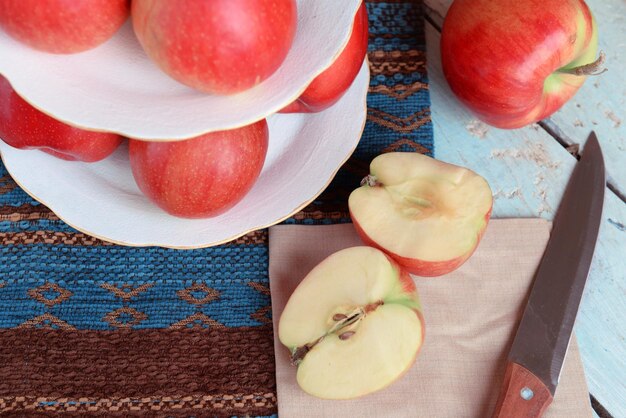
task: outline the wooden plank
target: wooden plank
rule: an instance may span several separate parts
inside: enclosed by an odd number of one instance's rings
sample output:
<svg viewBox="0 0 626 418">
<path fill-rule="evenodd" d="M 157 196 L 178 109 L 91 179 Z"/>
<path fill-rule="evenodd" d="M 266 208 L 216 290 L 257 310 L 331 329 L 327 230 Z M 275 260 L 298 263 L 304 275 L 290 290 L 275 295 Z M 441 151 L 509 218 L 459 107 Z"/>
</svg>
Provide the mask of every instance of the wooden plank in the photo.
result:
<svg viewBox="0 0 626 418">
<path fill-rule="evenodd" d="M 626 309 L 626 205 L 612 193 L 607 193 L 603 218 L 599 239 L 585 293 L 577 320 L 576 332 L 590 390 L 596 399 L 615 417 L 626 417 L 626 327 L 625 323 Z"/>
<path fill-rule="evenodd" d="M 471 168 L 487 178 L 495 194 L 494 217 L 541 217 L 552 219 L 576 160 L 547 133 L 536 124 L 525 128 L 513 131 L 493 129 L 475 120 L 455 98 L 449 89 L 441 71 L 439 51 L 439 34 L 432 25 L 426 24 L 428 64 L 435 142 L 435 156 L 439 159 Z M 623 306 L 623 298 L 626 291 L 623 275 L 626 270 L 626 258 L 623 253 L 626 246 L 626 233 L 618 226 L 626 224 L 626 206 L 607 189 L 606 208 L 596 256 L 576 327 L 591 393 L 615 416 L 626 416 L 626 404 L 623 378 L 626 374 L 623 319 L 626 310 Z M 598 345 L 598 340 L 607 342 Z"/>
<path fill-rule="evenodd" d="M 626 27 L 626 3 L 619 0 L 586 0 L 598 23 L 600 34 L 600 49 L 606 53 L 609 71 L 598 77 L 590 77 L 572 100 L 566 103 L 560 110 L 544 121 L 542 125 L 559 137 L 560 141 L 569 145 L 575 143 L 584 144 L 590 130 L 596 130 L 606 158 L 607 170 L 611 186 L 623 199 L 626 195 L 626 80 L 626 56 L 623 52 L 626 45 L 623 28 Z M 440 28 L 452 0 L 425 0 L 427 16 Z"/>
<path fill-rule="evenodd" d="M 547 122 L 558 129 L 559 136 L 568 143 L 584 143 L 590 130 L 594 130 L 597 134 L 604 152 L 610 184 L 616 189 L 621 196 L 626 196 L 626 56 L 624 52 L 626 47 L 626 3 L 622 0 L 586 0 L 598 23 L 599 33 L 599 48 L 605 52 L 607 72 L 597 77 L 590 77 L 572 100 L 567 103 L 557 112 L 551 116 Z"/>
</svg>

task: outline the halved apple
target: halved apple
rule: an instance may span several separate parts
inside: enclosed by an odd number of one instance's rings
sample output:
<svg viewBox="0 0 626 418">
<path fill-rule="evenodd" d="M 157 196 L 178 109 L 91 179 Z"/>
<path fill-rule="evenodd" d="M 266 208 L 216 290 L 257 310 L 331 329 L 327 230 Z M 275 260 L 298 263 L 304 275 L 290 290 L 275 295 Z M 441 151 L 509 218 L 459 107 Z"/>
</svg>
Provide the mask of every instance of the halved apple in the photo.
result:
<svg viewBox="0 0 626 418">
<path fill-rule="evenodd" d="M 304 391 L 314 396 L 329 399 L 349 399 L 365 395 L 386 387 L 408 370 L 413 363 L 423 342 L 424 328 L 417 291 L 410 275 L 382 252 L 372 247 L 353 247 L 334 253 L 316 266 L 302 281 L 291 296 L 280 318 L 279 325 L 279 340 L 290 349 L 292 363 L 297 366 L 297 382 Z"/>
<path fill-rule="evenodd" d="M 356 229 L 365 243 L 383 250 L 411 273 L 421 276 L 439 276 L 450 272 L 462 265 L 471 255 L 477 246 L 489 220 L 492 206 L 492 192 L 486 180 L 469 169 L 442 162 L 418 153 L 392 152 L 375 157 L 370 166 L 370 174 L 363 181 L 361 187 L 353 191 L 349 198 L 349 210 Z"/>
</svg>

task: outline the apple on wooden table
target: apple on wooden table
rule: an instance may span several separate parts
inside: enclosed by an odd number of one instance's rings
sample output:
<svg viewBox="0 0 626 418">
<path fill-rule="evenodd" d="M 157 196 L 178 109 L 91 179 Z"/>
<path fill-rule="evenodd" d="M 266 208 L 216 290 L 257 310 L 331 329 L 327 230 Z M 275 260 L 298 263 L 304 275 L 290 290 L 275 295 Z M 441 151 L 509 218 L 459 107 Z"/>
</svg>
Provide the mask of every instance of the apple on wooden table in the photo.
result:
<svg viewBox="0 0 626 418">
<path fill-rule="evenodd" d="M 314 79 L 296 101 L 282 109 L 279 113 L 312 113 L 324 110 L 336 103 L 347 91 L 357 76 L 362 66 L 367 52 L 368 42 L 368 17 L 365 2 L 360 7 L 355 17 L 351 34 L 348 43 L 333 64 Z"/>
<path fill-rule="evenodd" d="M 355 228 L 365 243 L 383 250 L 411 273 L 421 276 L 439 276 L 450 272 L 462 265 L 471 255 L 477 246 L 488 223 L 492 206 L 492 192 L 485 179 L 468 169 L 445 163 L 418 153 L 402 152 L 393 152 L 378 156 L 370 164 L 370 174 L 364 180 L 361 187 L 353 191 L 349 198 L 349 209 Z"/>
<path fill-rule="evenodd" d="M 0 138 L 13 147 L 21 149 L 39 149 L 64 160 L 75 160 L 87 162 L 93 162 L 101 160 L 112 154 L 122 141 L 122 137 L 112 133 L 90 131 L 74 127 L 61 122 L 43 113 L 28 103 L 15 92 L 6 78 L 0 76 Z"/>
<path fill-rule="evenodd" d="M 278 332 L 280 341 L 290 349 L 292 363 L 297 365 L 297 382 L 304 391 L 314 396 L 329 399 L 349 399 L 365 395 L 386 387 L 406 372 L 414 362 L 424 339 L 424 324 L 416 288 L 409 274 L 381 251 L 370 247 L 352 247 L 335 253 L 318 264 L 300 283 L 289 299 L 279 320 Z"/>
<path fill-rule="evenodd" d="M 52 53 L 67 54 L 85 51 L 93 48 L 107 41 L 121 26 L 128 17 L 130 6 L 130 0 L 0 0 L 0 27 L 14 38 L 38 50 Z"/>
<path fill-rule="evenodd" d="M 191 139 L 177 142 L 150 142 L 130 139 L 129 150 L 130 163 L 134 178 L 141 191 L 151 200 L 164 210 L 173 215 L 186 218 L 205 218 L 219 215 L 238 203 L 252 187 L 260 174 L 267 153 L 269 132 L 265 119 L 251 125 L 231 130 L 214 132 Z"/>
<path fill-rule="evenodd" d="M 581 0 L 455 0 L 448 11 L 442 28 L 441 49 L 443 71 L 451 89 L 460 100 L 481 119 L 487 123 L 500 128 L 518 128 L 550 116 L 575 94 L 585 80 L 587 75 L 598 74 L 604 58 L 603 53 L 597 60 L 598 38 L 597 25 L 587 5 Z"/>
<path fill-rule="evenodd" d="M 265 80 L 277 70 L 286 57 L 295 36 L 297 21 L 297 6 L 295 0 L 185 0 L 182 7 L 179 1 L 163 0 L 133 0 L 131 14 L 135 33 L 147 54 L 165 72 L 179 82 L 206 93 L 231 94 L 246 90 Z"/>
</svg>

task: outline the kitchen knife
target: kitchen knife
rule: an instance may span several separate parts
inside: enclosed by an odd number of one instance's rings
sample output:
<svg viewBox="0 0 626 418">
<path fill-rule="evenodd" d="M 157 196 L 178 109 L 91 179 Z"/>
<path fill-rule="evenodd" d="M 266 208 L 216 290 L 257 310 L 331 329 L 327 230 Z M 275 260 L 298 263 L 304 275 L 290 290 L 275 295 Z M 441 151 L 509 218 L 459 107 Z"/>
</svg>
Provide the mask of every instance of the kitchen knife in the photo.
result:
<svg viewBox="0 0 626 418">
<path fill-rule="evenodd" d="M 564 194 L 552 228 L 551 235 L 542 259 L 537 270 L 527 304 L 509 354 L 503 383 L 493 416 L 499 418 L 540 418 L 553 399 L 566 353 L 594 251 L 601 219 L 606 179 L 603 157 L 596 135 L 592 132 L 587 140 L 583 156 L 576 166 Z"/>
</svg>

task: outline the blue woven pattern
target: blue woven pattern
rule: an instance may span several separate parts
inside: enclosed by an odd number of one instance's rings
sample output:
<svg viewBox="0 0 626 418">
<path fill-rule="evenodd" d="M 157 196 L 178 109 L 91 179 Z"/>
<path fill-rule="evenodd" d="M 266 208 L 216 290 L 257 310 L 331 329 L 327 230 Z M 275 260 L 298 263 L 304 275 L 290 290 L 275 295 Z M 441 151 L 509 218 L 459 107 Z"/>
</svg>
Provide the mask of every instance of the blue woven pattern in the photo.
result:
<svg viewBox="0 0 626 418">
<path fill-rule="evenodd" d="M 133 328 L 166 328 L 199 313 L 225 326 L 254 326 L 266 323 L 267 315 L 252 316 L 269 305 L 269 297 L 249 285 L 255 283 L 267 287 L 267 246 L 261 243 L 250 245 L 226 245 L 203 250 L 180 251 L 151 248 L 141 249 L 112 246 L 60 245 L 35 244 L 27 245 L 0 245 L 0 328 L 13 328 L 47 313 L 75 328 L 101 330 L 129 326 Z M 297 216 L 290 218 L 286 223 L 322 223 L 349 222 L 346 204 L 348 194 L 366 174 L 369 161 L 381 152 L 390 150 L 432 152 L 432 125 L 429 119 L 429 96 L 426 88 L 427 78 L 424 68 L 424 39 L 415 6 L 401 3 L 369 3 L 368 8 L 370 19 L 370 58 L 372 71 L 371 90 L 368 99 L 368 119 L 363 137 L 355 153 L 324 194 Z M 6 215 L 0 218 L 0 233 L 11 234 L 35 231 L 77 233 L 62 221 L 48 217 L 14 221 Z M 31 211 L 45 209 L 13 184 L 4 167 L 0 164 L 0 187 L 4 186 L 4 193 L 0 195 L 0 207 L 32 206 Z M 203 284 L 217 292 L 219 296 L 203 304 L 191 303 L 181 297 L 179 292 L 195 284 Z M 33 291 L 47 284 L 54 284 L 72 294 L 63 300 L 54 300 L 59 291 L 49 290 L 43 297 L 51 298 L 47 304 L 33 297 Z M 125 301 L 101 286 L 106 285 L 135 288 L 146 284 L 150 287 Z M 406 55 L 390 61 L 387 55 L 399 51 Z M 108 314 L 124 307 L 128 308 L 112 319 Z M 47 321 L 35 326 L 57 326 Z M 398 85 L 407 87 L 405 92 L 397 90 Z M 306 216 L 321 211 L 323 216 Z"/>
<path fill-rule="evenodd" d="M 71 228 L 17 187 L 0 162 L 0 414 L 16 410 L 18 417 L 26 408 L 62 412 L 75 408 L 90 408 L 106 415 L 107 411 L 126 411 L 139 404 L 145 411 L 160 407 L 176 416 L 193 416 L 194 409 L 167 409 L 182 402 L 186 408 L 206 408 L 209 412 L 200 416 L 259 415 L 276 417 L 273 366 L 271 316 L 268 275 L 267 231 L 258 231 L 228 244 L 206 249 L 181 251 L 156 248 L 125 248 L 93 239 Z M 367 4 L 370 22 L 369 60 L 371 72 L 367 124 L 357 149 L 324 193 L 306 208 L 284 223 L 319 224 L 350 222 L 346 198 L 368 172 L 369 163 L 379 153 L 397 151 L 419 152 L 432 155 L 433 141 L 429 107 L 421 3 L 371 0 Z M 102 376 L 109 373 L 124 384 L 112 389 Z"/>
</svg>

